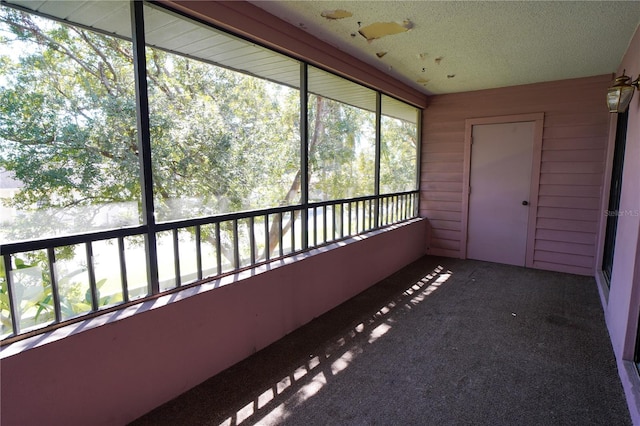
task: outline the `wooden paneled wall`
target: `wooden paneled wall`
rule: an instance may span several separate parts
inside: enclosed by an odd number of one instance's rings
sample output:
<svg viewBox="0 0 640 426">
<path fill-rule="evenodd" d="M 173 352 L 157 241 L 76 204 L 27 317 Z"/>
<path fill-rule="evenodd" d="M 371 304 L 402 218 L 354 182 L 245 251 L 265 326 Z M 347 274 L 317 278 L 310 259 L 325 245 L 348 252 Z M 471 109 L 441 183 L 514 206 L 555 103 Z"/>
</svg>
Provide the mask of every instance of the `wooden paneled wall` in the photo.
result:
<svg viewBox="0 0 640 426">
<path fill-rule="evenodd" d="M 612 79 L 610 75 L 447 95 L 433 96 L 423 115 L 423 127 L 421 185 L 421 215 L 429 219 L 431 229 L 428 254 L 459 257 L 462 241 L 461 228 L 462 218 L 463 164 L 465 120 L 471 118 L 533 113 L 544 113 L 544 126 L 534 259 L 534 267 L 544 269 L 588 275 L 594 275 L 596 262 L 595 255 L 599 221 L 605 213 L 600 210 L 606 148 L 609 128 L 609 114 L 606 108 L 606 90 Z"/>
</svg>

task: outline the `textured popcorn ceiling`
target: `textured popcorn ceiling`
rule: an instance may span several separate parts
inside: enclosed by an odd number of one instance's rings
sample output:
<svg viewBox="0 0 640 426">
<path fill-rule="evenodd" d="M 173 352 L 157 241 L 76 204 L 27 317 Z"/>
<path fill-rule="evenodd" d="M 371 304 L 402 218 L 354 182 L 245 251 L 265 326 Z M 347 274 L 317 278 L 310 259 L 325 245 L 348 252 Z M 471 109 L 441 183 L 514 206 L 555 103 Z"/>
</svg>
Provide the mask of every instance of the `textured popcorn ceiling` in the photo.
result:
<svg viewBox="0 0 640 426">
<path fill-rule="evenodd" d="M 311 34 L 429 94 L 451 93 L 597 75 L 615 72 L 640 20 L 640 1 L 528 1 L 522 2 L 500 1 L 315 1 L 252 1 L 255 5 L 303 29 Z"/>
</svg>

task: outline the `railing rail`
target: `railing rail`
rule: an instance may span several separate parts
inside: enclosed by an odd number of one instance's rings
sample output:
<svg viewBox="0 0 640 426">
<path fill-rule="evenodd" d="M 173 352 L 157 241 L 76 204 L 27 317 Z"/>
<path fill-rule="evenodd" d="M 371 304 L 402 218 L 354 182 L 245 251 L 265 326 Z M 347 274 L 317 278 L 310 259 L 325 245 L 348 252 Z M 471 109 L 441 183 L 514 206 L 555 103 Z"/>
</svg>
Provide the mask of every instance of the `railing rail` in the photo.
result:
<svg viewBox="0 0 640 426">
<path fill-rule="evenodd" d="M 4 344 L 135 303 L 204 282 L 369 231 L 418 217 L 418 190 L 398 193 L 319 202 L 224 214 L 214 216 L 156 223 L 154 239 L 149 237 L 150 228 L 146 225 L 0 245 L 5 274 L 3 288 L 8 303 L 0 305 L 2 324 L 0 335 Z M 111 281 L 119 281 L 116 286 L 111 283 L 111 293 L 100 291 L 105 279 L 98 280 L 96 256 L 102 254 L 101 250 L 114 251 Z M 148 241 L 154 241 L 159 260 L 156 266 L 129 259 L 135 251 L 148 250 Z M 160 285 L 152 286 L 146 278 L 148 274 L 137 272 L 146 279 L 134 278 L 134 268 L 154 268 Z M 61 266 L 71 258 L 75 268 L 71 274 Z M 38 254 L 38 262 L 28 265 L 23 258 Z M 81 284 L 70 282 L 77 278 Z M 77 301 L 84 291 L 84 299 Z M 100 243 L 107 245 L 97 249 Z"/>
</svg>

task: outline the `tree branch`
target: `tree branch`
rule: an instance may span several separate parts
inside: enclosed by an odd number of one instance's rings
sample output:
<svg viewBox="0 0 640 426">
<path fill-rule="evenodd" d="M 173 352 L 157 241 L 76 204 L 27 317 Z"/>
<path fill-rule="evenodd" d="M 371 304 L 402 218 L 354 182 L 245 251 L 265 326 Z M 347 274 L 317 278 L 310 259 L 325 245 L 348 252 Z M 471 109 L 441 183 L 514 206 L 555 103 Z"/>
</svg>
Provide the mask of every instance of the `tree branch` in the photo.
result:
<svg viewBox="0 0 640 426">
<path fill-rule="evenodd" d="M 320 135 L 324 132 L 324 119 L 326 104 L 325 99 L 320 96 L 316 96 L 316 114 L 313 134 L 308 146 L 309 156 L 314 151 L 320 139 Z M 272 254 L 279 243 L 279 231 L 281 224 L 280 215 L 276 215 L 277 219 L 272 224 L 269 231 L 269 247 L 265 248 L 265 252 L 262 257 L 266 258 L 266 250 Z M 294 201 L 300 190 L 301 182 L 301 171 L 299 168 L 290 187 L 285 198 L 284 204 L 289 205 Z M 296 220 L 298 212 L 294 212 L 291 219 L 282 227 L 283 236 L 291 227 L 291 222 Z"/>
<path fill-rule="evenodd" d="M 95 53 L 97 55 L 102 59 L 102 63 L 106 65 L 111 73 L 114 81 L 117 85 L 117 74 L 115 70 L 104 53 L 92 42 L 85 31 L 81 31 L 74 29 L 74 33 L 75 32 L 80 35 L 83 40 L 88 44 Z"/>
<path fill-rule="evenodd" d="M 44 33 L 23 16 L 23 20 L 28 23 L 24 24 L 21 24 L 3 19 L 0 19 L 0 21 L 4 22 L 12 26 L 31 33 L 39 44 L 43 46 L 52 45 L 56 47 L 56 49 L 61 51 L 71 59 L 92 75 L 99 78 L 99 74 L 86 63 L 79 58 L 69 49 Z"/>
</svg>

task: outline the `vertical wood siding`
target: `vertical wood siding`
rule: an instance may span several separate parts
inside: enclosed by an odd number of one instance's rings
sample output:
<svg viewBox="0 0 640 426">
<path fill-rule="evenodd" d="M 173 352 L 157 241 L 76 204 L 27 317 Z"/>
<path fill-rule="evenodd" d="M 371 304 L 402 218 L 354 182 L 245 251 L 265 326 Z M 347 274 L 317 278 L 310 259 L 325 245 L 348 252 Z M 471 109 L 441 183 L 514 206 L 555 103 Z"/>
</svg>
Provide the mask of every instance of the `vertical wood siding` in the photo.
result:
<svg viewBox="0 0 640 426">
<path fill-rule="evenodd" d="M 433 96 L 423 115 L 423 126 L 421 186 L 421 215 L 429 219 L 432 231 L 427 253 L 459 258 L 463 238 L 461 234 L 462 210 L 464 135 L 465 119 L 519 114 L 544 113 L 544 127 L 534 252 L 534 267 L 557 271 L 589 275 L 593 275 L 596 263 L 595 255 L 599 219 L 604 212 L 600 211 L 605 158 L 609 127 L 609 115 L 605 105 L 606 89 L 612 80 L 610 75 L 456 94 Z"/>
</svg>

